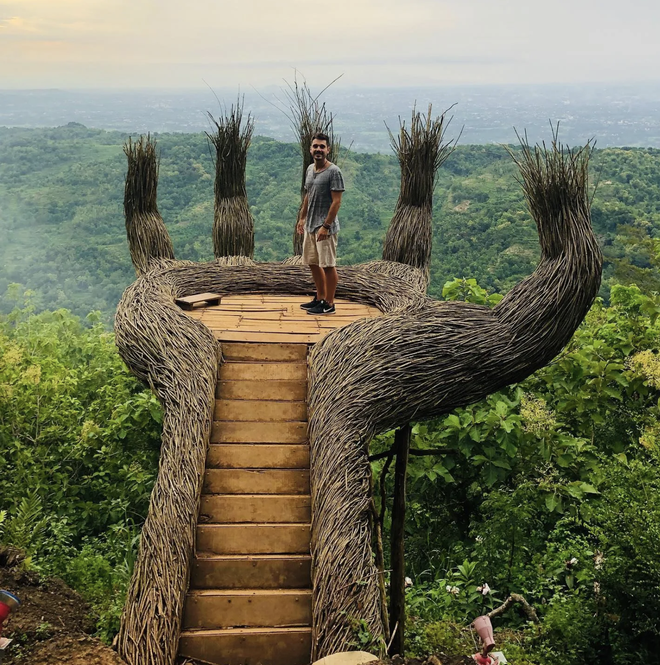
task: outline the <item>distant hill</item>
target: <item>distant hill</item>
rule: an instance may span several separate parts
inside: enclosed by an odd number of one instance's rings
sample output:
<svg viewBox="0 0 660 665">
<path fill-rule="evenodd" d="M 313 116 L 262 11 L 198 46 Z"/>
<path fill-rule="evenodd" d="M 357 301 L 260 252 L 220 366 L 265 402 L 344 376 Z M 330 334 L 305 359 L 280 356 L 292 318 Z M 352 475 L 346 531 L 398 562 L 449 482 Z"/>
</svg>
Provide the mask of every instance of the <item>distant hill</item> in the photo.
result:
<svg viewBox="0 0 660 665">
<path fill-rule="evenodd" d="M 526 131 L 534 142 L 548 136 L 549 122 L 560 123 L 563 138 L 570 143 L 581 143 L 594 136 L 602 148 L 619 146 L 660 147 L 660 126 L 657 120 L 657 110 L 660 103 L 660 82 L 594 83 L 587 84 L 447 85 L 378 88 L 352 87 L 339 81 L 324 92 L 322 98 L 335 117 L 335 127 L 344 145 L 351 145 L 356 151 L 389 154 L 389 140 L 384 124 L 396 128 L 399 116 L 408 120 L 413 106 L 425 112 L 431 102 L 436 113 L 452 106 L 450 113 L 454 118 L 451 131 L 458 133 L 462 127 L 463 144 L 509 143 L 515 140 L 514 127 Z M 204 86 L 200 89 L 46 90 L 0 90 L 0 126 L 37 127 L 64 125 L 73 120 L 88 126 L 114 131 L 151 132 L 201 132 L 209 128 L 207 110 L 217 114 L 219 103 L 230 104 L 237 100 L 237 89 L 210 89 Z M 249 88 L 244 91 L 245 108 L 254 115 L 257 133 L 283 141 L 295 140 L 289 121 L 283 110 L 287 107 L 284 84 L 257 90 Z"/>
<path fill-rule="evenodd" d="M 127 134 L 86 128 L 75 122 L 63 127 L 44 129 L 0 129 L 0 294 L 14 281 L 33 291 L 36 309 L 68 308 L 81 315 L 98 308 L 109 321 L 123 290 L 135 278 L 126 245 L 122 207 L 125 158 L 121 149 Z M 441 169 L 434 204 L 434 239 L 431 293 L 439 294 L 445 281 L 453 277 L 474 277 L 490 290 L 505 291 L 534 269 L 539 251 L 535 229 L 522 198 L 514 164 L 503 147 L 461 145 Z M 658 283 L 654 266 L 655 238 L 660 231 L 660 150 L 609 148 L 595 153 L 593 165 L 599 184 L 593 207 L 594 226 L 611 261 L 606 267 L 606 277 L 611 278 L 616 270 L 625 280 L 646 280 L 650 289 Z M 196 260 L 212 259 L 213 167 L 204 134 L 164 134 L 158 137 L 161 155 L 159 205 L 175 246 L 177 258 Z M 339 254 L 344 265 L 380 258 L 384 234 L 398 196 L 399 168 L 394 156 L 344 151 L 340 163 L 348 186 L 340 214 L 342 229 Z M 248 195 L 255 219 L 257 261 L 280 260 L 291 254 L 291 235 L 299 201 L 300 161 L 297 146 L 257 136 L 249 153 L 247 179 Z M 9 297 L 1 295 L 0 310 L 7 311 L 12 305 Z"/>
</svg>

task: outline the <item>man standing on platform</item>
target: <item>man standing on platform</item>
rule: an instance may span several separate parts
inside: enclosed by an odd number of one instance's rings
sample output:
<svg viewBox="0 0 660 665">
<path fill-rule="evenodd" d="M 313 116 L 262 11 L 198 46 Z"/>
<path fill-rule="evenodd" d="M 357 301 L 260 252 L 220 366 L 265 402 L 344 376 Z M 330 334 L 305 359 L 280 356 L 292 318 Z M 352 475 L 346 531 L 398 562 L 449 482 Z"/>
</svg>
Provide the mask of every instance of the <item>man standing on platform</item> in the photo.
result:
<svg viewBox="0 0 660 665">
<path fill-rule="evenodd" d="M 312 301 L 300 306 L 311 315 L 335 314 L 334 300 L 338 279 L 336 268 L 336 254 L 339 225 L 337 214 L 341 204 L 342 193 L 345 189 L 342 175 L 340 169 L 327 159 L 330 150 L 329 137 L 322 133 L 316 133 L 312 138 L 310 151 L 314 161 L 307 169 L 305 184 L 305 195 L 298 220 L 297 233 L 304 234 L 302 262 L 310 267 L 316 287 L 316 295 Z"/>
</svg>

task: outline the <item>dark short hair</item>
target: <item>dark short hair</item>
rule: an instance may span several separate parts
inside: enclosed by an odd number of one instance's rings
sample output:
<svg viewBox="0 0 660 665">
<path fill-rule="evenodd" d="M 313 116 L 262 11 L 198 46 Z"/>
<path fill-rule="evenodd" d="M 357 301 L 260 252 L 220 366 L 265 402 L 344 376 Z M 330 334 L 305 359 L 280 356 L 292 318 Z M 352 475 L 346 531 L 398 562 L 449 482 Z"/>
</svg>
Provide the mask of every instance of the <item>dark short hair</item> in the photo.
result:
<svg viewBox="0 0 660 665">
<path fill-rule="evenodd" d="M 328 135 L 322 132 L 315 132 L 312 137 L 312 141 L 316 140 L 320 140 L 325 141 L 325 142 L 329 147 L 330 143 L 330 139 Z"/>
</svg>

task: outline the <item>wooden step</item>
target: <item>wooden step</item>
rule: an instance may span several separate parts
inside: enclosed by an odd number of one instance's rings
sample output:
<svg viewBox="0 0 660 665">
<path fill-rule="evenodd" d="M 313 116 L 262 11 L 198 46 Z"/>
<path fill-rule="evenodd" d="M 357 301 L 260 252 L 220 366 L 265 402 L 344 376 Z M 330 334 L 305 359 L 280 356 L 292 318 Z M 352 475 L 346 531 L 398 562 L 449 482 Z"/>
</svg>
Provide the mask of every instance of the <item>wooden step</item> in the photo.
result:
<svg viewBox="0 0 660 665">
<path fill-rule="evenodd" d="M 211 443 L 279 443 L 302 444 L 307 441 L 307 422 L 300 422 L 266 423 L 253 421 L 249 422 L 230 422 L 214 421 L 211 436 Z"/>
<path fill-rule="evenodd" d="M 290 589 L 311 588 L 311 557 L 307 555 L 233 555 L 196 557 L 192 564 L 190 589 L 225 589 L 244 588 L 267 589 Z"/>
<path fill-rule="evenodd" d="M 270 344 L 248 343 L 224 343 L 222 346 L 222 353 L 224 358 L 229 361 L 278 362 L 296 362 L 305 361 L 307 354 L 307 344 Z"/>
<path fill-rule="evenodd" d="M 310 457 L 308 444 L 234 444 L 210 444 L 206 462 L 206 469 L 222 468 L 226 469 L 239 468 L 243 469 L 256 468 L 272 468 L 309 469 Z"/>
<path fill-rule="evenodd" d="M 219 340 L 223 343 L 230 342 L 272 343 L 274 344 L 291 343 L 304 345 L 309 344 L 314 344 L 321 340 L 328 330 L 322 332 L 319 328 L 319 333 L 315 334 L 299 333 L 284 333 L 270 332 L 266 333 L 252 332 L 246 332 L 229 329 L 219 329 L 212 326 L 211 324 L 210 329 L 215 338 Z"/>
<path fill-rule="evenodd" d="M 240 525 L 198 525 L 197 530 L 197 552 L 217 554 L 310 554 L 310 524 L 242 524 Z"/>
<path fill-rule="evenodd" d="M 235 589 L 233 590 L 197 590 L 188 593 L 185 602 L 183 618 L 183 629 L 201 630 L 247 627 L 287 627 L 311 625 L 311 589 L 277 589 L 271 590 Z"/>
<path fill-rule="evenodd" d="M 280 380 L 307 380 L 307 366 L 306 362 L 287 363 L 254 363 L 228 362 L 220 365 L 219 376 L 219 380 L 229 381 L 230 380 L 255 380 L 259 381 Z"/>
<path fill-rule="evenodd" d="M 307 397 L 307 380 L 270 380 L 268 381 L 218 381 L 216 389 L 216 397 L 227 399 L 270 400 L 282 400 L 305 401 Z"/>
<path fill-rule="evenodd" d="M 238 495 L 217 494 L 213 495 L 202 495 L 198 524 L 220 523 L 224 524 L 241 523 L 311 523 L 311 497 L 307 495 Z"/>
<path fill-rule="evenodd" d="M 243 400 L 227 399 L 220 399 L 215 401 L 214 421 L 248 421 L 269 422 L 302 421 L 307 421 L 307 407 L 306 402 L 302 401 Z"/>
<path fill-rule="evenodd" d="M 207 469 L 205 473 L 203 490 L 204 494 L 310 494 L 310 472 L 306 469 Z"/>
<path fill-rule="evenodd" d="M 196 659 L 212 665 L 303 665 L 309 665 L 311 658 L 311 628 L 247 628 L 237 629 L 206 631 L 185 631 L 180 634 L 179 655 L 187 658 Z"/>
</svg>

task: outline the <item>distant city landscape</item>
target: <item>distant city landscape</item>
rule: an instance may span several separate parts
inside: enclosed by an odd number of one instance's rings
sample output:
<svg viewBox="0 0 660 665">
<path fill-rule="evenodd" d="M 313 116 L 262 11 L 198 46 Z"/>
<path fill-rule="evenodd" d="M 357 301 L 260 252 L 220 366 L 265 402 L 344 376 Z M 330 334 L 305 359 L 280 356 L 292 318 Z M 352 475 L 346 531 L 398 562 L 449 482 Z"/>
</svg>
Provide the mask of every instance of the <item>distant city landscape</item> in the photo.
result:
<svg viewBox="0 0 660 665">
<path fill-rule="evenodd" d="M 660 83 L 619 85 L 457 86 L 437 88 L 343 88 L 340 81 L 329 88 L 321 98 L 336 118 L 335 127 L 343 145 L 360 152 L 389 152 L 389 138 L 385 124 L 395 131 L 400 118 L 407 120 L 415 103 L 424 112 L 432 102 L 434 115 L 453 105 L 448 115 L 454 117 L 447 136 L 456 136 L 462 129 L 461 144 L 516 143 L 515 130 L 526 131 L 533 141 L 550 139 L 550 123 L 560 123 L 561 138 L 570 144 L 584 143 L 588 138 L 595 138 L 599 147 L 619 146 L 660 147 Z M 201 89 L 186 90 L 0 90 L 0 127 L 50 127 L 76 122 L 89 127 L 121 131 L 128 133 L 200 132 L 209 129 L 207 111 L 217 115 L 222 107 L 236 101 L 239 90 Z M 255 117 L 257 134 L 288 142 L 296 141 L 288 117 L 284 82 L 281 87 L 241 91 L 246 109 Z"/>
</svg>

